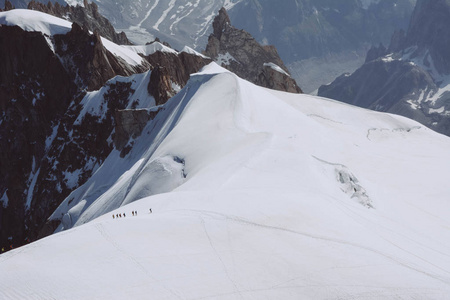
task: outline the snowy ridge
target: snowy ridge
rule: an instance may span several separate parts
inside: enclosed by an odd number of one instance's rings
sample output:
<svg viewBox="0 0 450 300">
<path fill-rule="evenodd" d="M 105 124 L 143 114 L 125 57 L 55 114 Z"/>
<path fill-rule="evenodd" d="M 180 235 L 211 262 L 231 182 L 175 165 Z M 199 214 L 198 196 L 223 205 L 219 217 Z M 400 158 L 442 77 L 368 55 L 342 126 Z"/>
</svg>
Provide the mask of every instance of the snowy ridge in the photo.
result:
<svg viewBox="0 0 450 300">
<path fill-rule="evenodd" d="M 0 25 L 14 26 L 18 26 L 26 31 L 35 31 L 42 32 L 44 35 L 51 36 L 59 34 L 67 34 L 71 29 L 72 23 L 68 21 L 38 11 L 23 9 L 16 9 L 4 12 L 0 12 Z M 106 49 L 115 55 L 125 60 L 130 65 L 134 66 L 142 64 L 142 58 L 134 52 L 121 45 L 118 45 L 102 37 L 102 42 Z M 49 46 L 53 48 L 53 44 Z"/>
<path fill-rule="evenodd" d="M 162 52 L 171 53 L 177 55 L 178 55 L 178 52 L 173 49 L 162 44 L 158 42 L 154 42 L 148 45 L 130 46 L 121 46 L 132 51 L 138 54 L 143 54 L 141 55 L 147 56 L 153 54 L 158 51 Z"/>
<path fill-rule="evenodd" d="M 199 56 L 206 59 L 210 58 L 202 54 L 187 46 L 186 46 L 179 52 L 184 52 L 192 55 Z"/>
<path fill-rule="evenodd" d="M 4 12 L 0 12 L 0 24 L 10 26 L 18 26 L 26 31 L 38 31 L 48 36 L 59 34 L 65 34 L 71 30 L 72 23 L 66 20 L 59 18 L 40 12 L 31 10 L 23 9 L 16 9 Z"/>
<path fill-rule="evenodd" d="M 212 64 L 203 72 L 193 75 L 184 89 L 162 107 L 160 113 L 149 123 L 128 154 L 122 159 L 115 150 L 87 183 L 72 193 L 54 214 L 65 212 L 61 228 L 75 227 L 0 256 L 0 298 L 121 298 L 188 299 L 208 298 L 223 299 L 327 299 L 331 298 L 406 299 L 445 299 L 450 292 L 450 222 L 448 218 L 450 189 L 447 183 L 450 173 L 450 140 L 406 118 L 366 110 L 322 98 L 274 91 L 255 86 Z M 127 217 L 113 218 L 120 213 Z"/>
</svg>

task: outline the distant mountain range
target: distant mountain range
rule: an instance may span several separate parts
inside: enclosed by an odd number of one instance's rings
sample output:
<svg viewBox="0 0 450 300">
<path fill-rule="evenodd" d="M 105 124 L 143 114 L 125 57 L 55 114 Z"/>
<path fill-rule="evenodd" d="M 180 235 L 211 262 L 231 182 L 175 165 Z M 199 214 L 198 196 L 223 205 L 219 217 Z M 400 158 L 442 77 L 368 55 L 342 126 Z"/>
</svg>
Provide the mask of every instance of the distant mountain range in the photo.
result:
<svg viewBox="0 0 450 300">
<path fill-rule="evenodd" d="M 319 95 L 335 99 L 363 107 L 381 111 L 395 113 L 412 118 L 443 134 L 450 135 L 450 51 L 450 2 L 445 0 L 418 0 L 407 31 L 399 31 L 393 35 L 390 45 L 387 49 L 382 45 L 372 48 L 367 55 L 366 63 L 352 74 L 344 74 L 329 85 L 323 86 L 319 89 Z"/>
<path fill-rule="evenodd" d="M 386 44 L 395 30 L 406 28 L 416 0 L 285 0 L 281 1 L 265 0 L 244 1 L 240 0 L 199 0 L 193 1 L 179 0 L 163 1 L 157 0 L 119 1 L 102 0 L 94 2 L 98 5 L 100 13 L 109 19 L 119 31 L 125 31 L 130 39 L 140 44 L 150 41 L 157 37 L 168 42 L 176 49 L 181 49 L 186 45 L 200 51 L 205 49 L 208 37 L 212 30 L 212 24 L 214 17 L 223 5 L 228 11 L 231 21 L 236 28 L 243 29 L 250 33 L 259 43 L 274 45 L 293 76 L 306 93 L 317 89 L 320 85 L 328 83 L 344 72 L 351 72 L 363 64 L 366 52 L 371 45 Z M 71 5 L 84 4 L 80 0 L 67 0 Z M 18 7 L 24 6 L 23 0 L 12 2 Z"/>
</svg>

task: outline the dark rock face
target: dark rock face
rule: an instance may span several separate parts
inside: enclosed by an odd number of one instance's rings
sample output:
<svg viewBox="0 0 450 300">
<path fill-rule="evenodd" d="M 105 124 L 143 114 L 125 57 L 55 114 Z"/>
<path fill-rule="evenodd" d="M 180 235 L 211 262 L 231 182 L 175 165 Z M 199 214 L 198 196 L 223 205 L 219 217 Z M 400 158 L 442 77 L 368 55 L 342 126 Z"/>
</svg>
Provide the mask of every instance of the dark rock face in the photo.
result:
<svg viewBox="0 0 450 300">
<path fill-rule="evenodd" d="M 57 53 L 64 62 L 65 65 L 78 80 L 78 85 L 82 86 L 86 86 L 88 90 L 92 90 L 99 89 L 109 79 L 117 75 L 128 76 L 132 74 L 145 71 L 149 66 L 142 66 L 134 67 L 129 65 L 121 59 L 113 55 L 103 46 L 100 35 L 96 31 L 92 36 L 86 27 L 81 27 L 77 23 L 73 23 L 71 31 L 65 35 L 55 35 L 55 44 L 57 48 Z"/>
<path fill-rule="evenodd" d="M 5 1 L 4 10 L 4 11 L 8 11 L 14 9 L 15 9 L 15 8 L 11 2 L 7 0 Z M 1 12 L 1 8 L 0 10 Z"/>
<path fill-rule="evenodd" d="M 177 55 L 168 53 L 157 52 L 143 59 L 142 65 L 132 66 L 110 52 L 104 47 L 98 31 L 91 35 L 87 28 L 74 23 L 69 33 L 46 38 L 41 32 L 27 32 L 18 27 L 0 26 L 0 108 L 0 199 L 8 199 L 7 204 L 0 200 L 0 246 L 9 249 L 10 245 L 15 247 L 53 233 L 60 224 L 62 216 L 47 220 L 72 191 L 87 181 L 115 147 L 125 155 L 147 121 L 154 118 L 159 108 L 151 110 L 129 109 L 139 105 L 139 101 L 135 96 L 134 79 L 123 77 L 112 78 L 118 75 L 127 76 L 153 69 L 152 74 L 135 75 L 142 80 L 141 86 L 147 86 L 157 104 L 164 103 L 187 83 L 190 73 L 197 72 L 211 60 L 183 52 Z M 90 95 L 85 92 L 101 89 L 95 103 L 86 102 Z"/>
<path fill-rule="evenodd" d="M 450 2 L 446 0 L 418 0 L 410 22 L 406 38 L 406 47 L 411 46 L 419 47 L 414 55 L 419 56 L 428 51 L 439 73 L 444 74 L 450 74 L 450 43 Z"/>
<path fill-rule="evenodd" d="M 34 174 L 38 173 L 40 162 L 46 154 L 46 137 L 52 134 L 52 121 L 64 114 L 77 89 L 71 78 L 56 55 L 51 51 L 46 40 L 43 35 L 37 32 L 26 32 L 18 27 L 0 26 L 0 91 L 0 109 L 1 113 L 0 130 L 0 146 L 2 150 L 0 154 L 0 193 L 8 195 L 9 205 L 2 212 L 0 228 L 0 242 L 2 246 L 9 246 L 8 237 L 13 237 L 12 243 L 17 244 L 23 243 L 27 232 L 24 220 L 26 213 L 24 209 L 32 180 Z"/>
<path fill-rule="evenodd" d="M 385 48 L 383 44 L 381 44 L 377 47 L 378 46 L 372 46 L 369 50 L 366 57 L 365 61 L 366 63 L 377 59 L 384 56 L 388 54 L 388 50 Z"/>
<path fill-rule="evenodd" d="M 112 41 L 117 44 L 124 45 L 129 45 L 133 44 L 129 41 L 124 32 L 117 33 L 109 21 L 99 13 L 97 5 L 93 2 L 89 4 L 87 1 L 84 1 L 84 7 L 78 5 L 74 7 L 69 5 L 63 6 L 57 2 L 53 4 L 49 1 L 47 5 L 33 0 L 28 5 L 28 9 L 40 11 L 62 18 L 67 19 L 72 22 L 75 22 L 93 32 L 96 31 L 102 36 Z"/>
<path fill-rule="evenodd" d="M 116 149 L 120 151 L 125 147 L 130 137 L 135 138 L 140 135 L 143 129 L 147 123 L 150 118 L 149 112 L 145 109 L 126 109 L 124 110 L 117 110 L 115 113 L 115 118 L 116 122 L 114 144 Z"/>
<path fill-rule="evenodd" d="M 409 107 L 406 101 L 412 99 L 419 99 L 421 89 L 427 91 L 427 93 L 436 92 L 437 88 L 429 74 L 418 67 L 407 62 L 395 60 L 389 63 L 379 59 L 365 64 L 352 75 L 343 75 L 327 86 L 322 86 L 319 90 L 319 95 L 362 107 L 380 111 L 399 112 L 403 110 L 399 106 Z"/>
<path fill-rule="evenodd" d="M 173 82 L 171 77 L 167 68 L 163 67 L 158 67 L 153 69 L 148 87 L 148 93 L 154 97 L 156 102 L 156 105 L 160 105 L 165 103 L 169 99 L 175 95 L 176 93 L 172 85 Z"/>
<path fill-rule="evenodd" d="M 418 0 L 415 8 L 407 34 L 401 31 L 396 32 L 393 36 L 388 51 L 380 47 L 373 47 L 368 53 L 365 64 L 351 75 L 343 75 L 330 84 L 320 88 L 318 95 L 331 98 L 366 108 L 398 114 L 411 118 L 443 134 L 450 135 L 450 95 L 447 82 L 450 78 L 450 28 L 450 2 L 445 0 Z"/>
<path fill-rule="evenodd" d="M 239 76 L 261 86 L 282 88 L 286 87 L 288 90 L 282 89 L 289 92 L 300 93 L 301 89 L 297 85 L 295 81 L 288 75 L 288 71 L 278 54 L 275 47 L 271 46 L 261 46 L 250 34 L 243 30 L 239 30 L 235 28 L 230 24 L 230 20 L 226 10 L 222 8 L 213 23 L 214 33 L 210 35 L 206 49 L 205 54 L 215 60 L 224 67 L 235 73 Z M 264 71 L 264 63 L 274 63 L 285 71 L 272 78 L 267 77 L 274 73 Z M 270 82 L 276 80 L 282 80 L 285 84 L 278 82 Z"/>
<path fill-rule="evenodd" d="M 157 106 L 163 104 L 169 99 L 175 95 L 178 91 L 174 89 L 173 83 L 180 88 L 184 87 L 189 79 L 190 74 L 197 72 L 203 67 L 210 63 L 210 59 L 184 52 L 177 54 L 158 51 L 150 55 L 143 57 L 153 66 L 152 69 L 151 79 L 148 88 L 149 94 L 155 98 Z"/>
<path fill-rule="evenodd" d="M 67 34 L 48 37 L 39 32 L 27 32 L 16 26 L 0 26 L 0 148 L 0 197 L 8 198 L 8 205 L 0 210 L 0 246 L 9 249 L 11 244 L 15 247 L 42 236 L 54 229 L 55 223 L 45 224 L 46 220 L 70 192 L 88 179 L 92 172 L 112 150 L 112 144 L 107 141 L 114 126 L 113 110 L 125 108 L 125 100 L 119 97 L 124 94 L 130 95 L 130 86 L 111 87 L 105 96 L 110 96 L 107 106 L 108 110 L 104 119 L 88 115 L 80 122 L 75 122 L 82 108 L 80 102 L 86 91 L 100 88 L 111 78 L 117 75 L 129 75 L 147 70 L 151 66 L 143 60 L 143 66 L 131 66 L 105 49 L 98 33 L 91 35 L 87 30 L 74 23 L 72 30 Z"/>
</svg>

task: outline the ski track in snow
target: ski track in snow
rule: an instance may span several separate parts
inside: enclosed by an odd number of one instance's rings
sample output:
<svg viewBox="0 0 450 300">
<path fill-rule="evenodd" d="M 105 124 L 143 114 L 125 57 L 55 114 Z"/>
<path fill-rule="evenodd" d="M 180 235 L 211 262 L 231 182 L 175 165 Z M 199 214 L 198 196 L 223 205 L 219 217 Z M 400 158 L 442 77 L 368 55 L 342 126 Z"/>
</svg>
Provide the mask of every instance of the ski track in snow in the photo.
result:
<svg viewBox="0 0 450 300">
<path fill-rule="evenodd" d="M 237 284 L 232 278 L 229 273 L 227 267 L 218 251 L 215 247 L 212 240 L 211 236 L 209 235 L 205 220 L 202 216 L 200 216 L 200 220 L 206 236 L 211 247 L 217 258 L 220 262 L 227 277 L 234 287 L 236 291 L 236 293 L 240 294 L 240 290 Z"/>
<path fill-rule="evenodd" d="M 202 215 L 205 215 L 217 220 L 228 220 L 249 226 L 254 226 L 265 229 L 279 231 L 318 240 L 340 244 L 371 252 L 381 256 L 395 263 L 404 267 L 422 274 L 439 281 L 450 286 L 450 280 L 447 280 L 438 275 L 420 269 L 401 258 L 390 255 L 382 251 L 366 246 L 348 241 L 325 236 L 311 234 L 311 233 L 294 230 L 287 228 L 257 223 L 234 215 L 229 215 L 213 211 L 195 210 L 183 210 L 186 211 L 196 212 Z M 450 272 L 435 265 L 427 261 L 426 262 L 432 266 L 445 271 L 446 273 L 450 273 Z"/>
<path fill-rule="evenodd" d="M 129 254 L 124 250 L 120 246 L 107 232 L 103 225 L 100 223 L 96 223 L 95 227 L 102 237 L 109 243 L 120 253 L 125 257 L 131 261 L 139 270 L 141 270 L 144 275 L 149 278 L 152 279 L 152 282 L 157 283 L 167 291 L 174 296 L 179 299 L 183 299 L 171 289 L 164 285 L 162 281 L 159 280 L 150 274 L 146 268 L 133 256 Z"/>
</svg>

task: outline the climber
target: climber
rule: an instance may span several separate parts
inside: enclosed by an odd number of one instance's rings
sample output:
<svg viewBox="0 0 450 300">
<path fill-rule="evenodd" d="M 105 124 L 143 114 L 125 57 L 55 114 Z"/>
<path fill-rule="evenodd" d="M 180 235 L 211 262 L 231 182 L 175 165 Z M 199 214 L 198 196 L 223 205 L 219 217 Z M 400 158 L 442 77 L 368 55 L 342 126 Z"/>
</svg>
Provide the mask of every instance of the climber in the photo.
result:
<svg viewBox="0 0 450 300">
<path fill-rule="evenodd" d="M 115 218 L 114 213 L 112 216 L 114 220 Z"/>
<path fill-rule="evenodd" d="M 152 213 L 152 209 L 151 208 L 149 209 L 150 213 Z"/>
<path fill-rule="evenodd" d="M 133 210 L 132 212 L 132 216 L 134 216 L 135 215 Z"/>
</svg>

